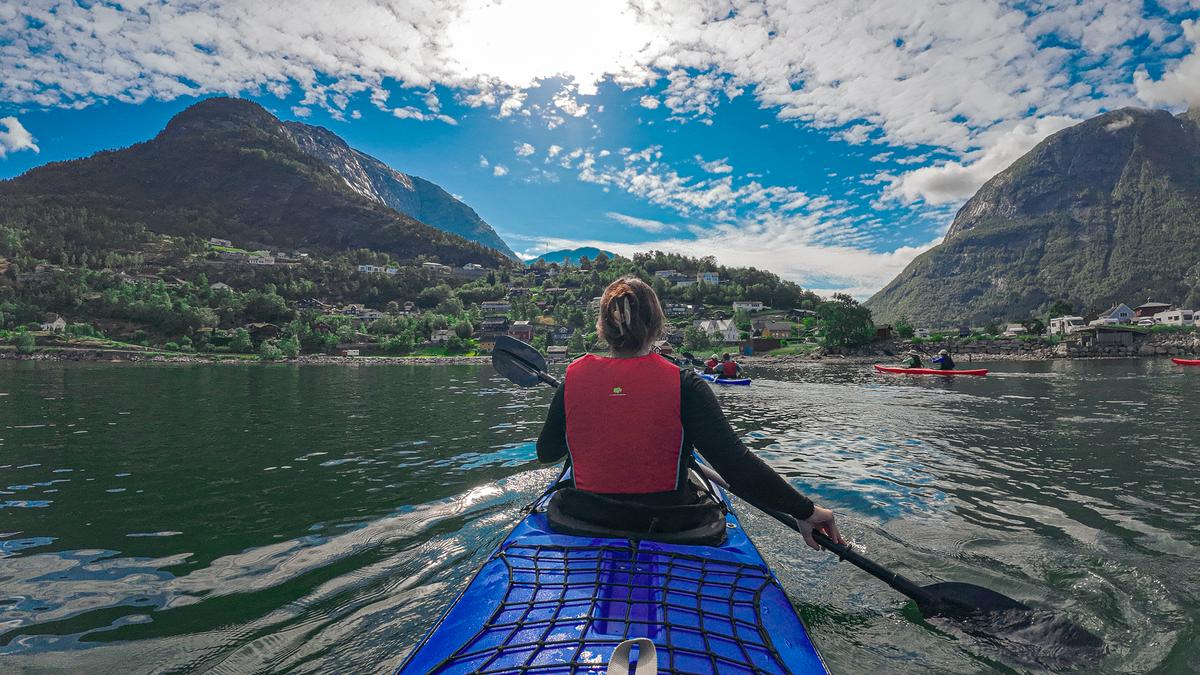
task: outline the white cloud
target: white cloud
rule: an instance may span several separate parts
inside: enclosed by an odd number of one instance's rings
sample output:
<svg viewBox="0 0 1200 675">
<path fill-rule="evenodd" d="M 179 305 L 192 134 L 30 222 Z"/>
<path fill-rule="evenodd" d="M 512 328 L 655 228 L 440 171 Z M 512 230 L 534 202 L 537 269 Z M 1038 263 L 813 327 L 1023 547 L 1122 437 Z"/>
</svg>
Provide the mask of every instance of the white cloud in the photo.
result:
<svg viewBox="0 0 1200 675">
<path fill-rule="evenodd" d="M 704 171 L 711 174 L 719 174 L 730 173 L 734 170 L 728 162 L 728 158 L 724 158 L 711 161 L 705 161 L 701 155 L 698 154 L 693 157 L 700 164 Z"/>
<path fill-rule="evenodd" d="M 653 110 L 658 108 L 660 105 L 659 99 L 650 95 L 643 95 L 640 99 L 639 103 L 641 107 Z"/>
<path fill-rule="evenodd" d="M 309 117 L 311 114 L 311 109 L 306 107 L 300 106 L 292 106 L 291 111 L 296 117 L 305 118 Z"/>
<path fill-rule="evenodd" d="M 497 164 L 493 166 L 493 175 L 498 177 L 507 175 L 509 172 L 507 167 L 503 165 Z"/>
<path fill-rule="evenodd" d="M 605 215 L 610 218 L 628 226 L 648 232 L 655 233 L 676 229 L 675 227 L 661 221 L 651 219 L 641 218 L 615 212 L 609 212 Z"/>
<path fill-rule="evenodd" d="M 527 157 L 537 152 L 534 146 L 527 142 L 523 142 L 515 145 L 515 154 L 520 157 Z"/>
<path fill-rule="evenodd" d="M 553 158 L 557 156 L 562 150 L 562 146 L 555 144 L 553 144 L 548 147 L 547 152 L 548 157 Z"/>
<path fill-rule="evenodd" d="M 573 117 L 581 117 L 587 115 L 589 104 L 580 104 L 568 90 L 563 90 L 553 96 L 553 102 L 560 110 Z"/>
<path fill-rule="evenodd" d="M 480 154 L 479 161 L 479 167 L 486 168 L 490 166 L 489 160 L 484 156 Z"/>
<path fill-rule="evenodd" d="M 1078 122 L 1071 118 L 1055 116 L 1016 123 L 1005 129 L 994 129 L 984 138 L 990 143 L 985 150 L 970 154 L 964 162 L 950 161 L 936 166 L 924 167 L 910 171 L 894 178 L 885 193 L 885 198 L 911 203 L 920 200 L 933 205 L 962 201 L 970 197 L 987 181 L 1050 135 Z"/>
<path fill-rule="evenodd" d="M 1185 19 L 1182 23 L 1182 28 L 1187 41 L 1191 42 L 1191 50 L 1188 55 L 1171 65 L 1158 80 L 1154 80 L 1142 67 L 1134 75 L 1138 96 L 1148 104 L 1171 106 L 1181 105 L 1190 106 L 1200 106 L 1200 22 Z"/>
<path fill-rule="evenodd" d="M 453 126 L 458 124 L 457 120 L 447 115 L 438 113 L 428 113 L 411 106 L 394 108 L 391 114 L 400 119 L 411 119 L 421 121 L 440 121 Z"/>
<path fill-rule="evenodd" d="M 40 149 L 36 143 L 36 139 L 32 135 L 21 123 L 16 117 L 9 116 L 0 118 L 0 159 L 4 158 L 8 153 L 29 150 L 40 154 Z"/>
</svg>

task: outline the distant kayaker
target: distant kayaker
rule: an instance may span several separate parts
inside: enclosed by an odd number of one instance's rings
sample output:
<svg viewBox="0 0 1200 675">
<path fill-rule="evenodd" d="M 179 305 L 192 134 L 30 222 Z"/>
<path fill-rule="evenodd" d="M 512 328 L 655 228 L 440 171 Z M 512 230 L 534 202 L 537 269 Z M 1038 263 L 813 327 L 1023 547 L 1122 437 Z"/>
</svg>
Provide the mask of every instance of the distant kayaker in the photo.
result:
<svg viewBox="0 0 1200 675">
<path fill-rule="evenodd" d="M 583 531 L 599 526 L 625 532 L 636 526 L 655 533 L 688 528 L 692 524 L 676 524 L 680 513 L 706 513 L 724 537 L 724 512 L 688 477 L 694 449 L 731 485 L 733 492 L 798 518 L 807 545 L 819 549 L 811 534 L 815 527 L 841 542 L 833 512 L 812 503 L 744 445 L 727 421 L 711 388 L 689 367 L 684 370 L 649 350 L 666 323 L 659 300 L 650 285 L 634 277 L 624 277 L 610 284 L 601 298 L 596 332 L 610 345 L 612 357 L 588 354 L 569 364 L 562 386 L 557 389 L 536 446 L 541 462 L 555 462 L 569 456 L 575 485 L 557 491 L 547 513 L 555 528 Z"/>
<path fill-rule="evenodd" d="M 737 362 L 733 360 L 730 353 L 723 353 L 720 365 L 716 369 L 717 374 L 719 379 L 736 379 L 741 372 L 741 368 Z"/>
<path fill-rule="evenodd" d="M 955 369 L 955 364 L 947 349 L 943 349 L 939 351 L 938 355 L 931 360 L 932 364 L 937 364 L 939 370 L 947 371 Z"/>
<path fill-rule="evenodd" d="M 712 354 L 705 364 L 704 374 L 715 374 L 717 367 L 721 362 L 716 354 Z"/>
<path fill-rule="evenodd" d="M 905 368 L 921 368 L 923 364 L 918 353 L 914 350 L 909 350 L 905 355 L 905 359 L 901 362 L 900 367 Z"/>
</svg>

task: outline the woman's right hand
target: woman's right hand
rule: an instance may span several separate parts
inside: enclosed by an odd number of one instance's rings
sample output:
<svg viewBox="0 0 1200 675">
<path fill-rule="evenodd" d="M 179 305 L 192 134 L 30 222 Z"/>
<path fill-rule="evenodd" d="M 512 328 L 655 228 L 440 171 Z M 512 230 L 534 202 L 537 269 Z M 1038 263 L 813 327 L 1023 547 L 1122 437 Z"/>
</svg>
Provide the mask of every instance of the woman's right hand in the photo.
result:
<svg viewBox="0 0 1200 675">
<path fill-rule="evenodd" d="M 821 531 L 836 543 L 845 545 L 845 541 L 841 536 L 836 525 L 834 513 L 829 509 L 814 505 L 813 513 L 808 518 L 799 521 L 800 531 L 806 543 L 815 550 L 821 550 L 821 546 L 816 541 L 813 536 L 813 530 Z"/>
</svg>

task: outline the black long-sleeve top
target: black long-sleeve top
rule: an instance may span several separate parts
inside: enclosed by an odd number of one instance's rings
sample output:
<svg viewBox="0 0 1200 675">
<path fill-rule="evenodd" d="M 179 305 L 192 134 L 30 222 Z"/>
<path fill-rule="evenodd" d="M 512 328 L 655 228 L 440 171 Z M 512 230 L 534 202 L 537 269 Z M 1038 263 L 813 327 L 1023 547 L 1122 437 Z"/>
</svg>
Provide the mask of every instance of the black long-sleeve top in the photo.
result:
<svg viewBox="0 0 1200 675">
<path fill-rule="evenodd" d="M 680 371 L 681 413 L 684 436 L 680 462 L 687 463 L 694 448 L 730 485 L 733 491 L 801 519 L 807 518 L 813 511 L 813 503 L 787 483 L 783 478 L 745 446 L 727 421 L 709 384 L 689 369 Z M 547 463 L 556 462 L 567 456 L 566 419 L 564 400 L 564 387 L 559 387 L 552 401 L 537 444 L 537 459 Z M 637 495 L 620 495 L 625 499 L 633 499 L 652 504 L 670 504 L 684 497 L 681 485 L 675 491 Z M 682 470 L 679 475 L 686 481 L 687 472 Z"/>
</svg>

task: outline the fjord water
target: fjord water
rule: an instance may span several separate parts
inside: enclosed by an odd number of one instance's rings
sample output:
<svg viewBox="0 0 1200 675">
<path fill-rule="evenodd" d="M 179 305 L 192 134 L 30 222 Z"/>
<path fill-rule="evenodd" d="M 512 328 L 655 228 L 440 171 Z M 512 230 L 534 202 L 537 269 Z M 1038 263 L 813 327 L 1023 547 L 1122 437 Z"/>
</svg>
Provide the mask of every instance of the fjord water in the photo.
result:
<svg viewBox="0 0 1200 675">
<path fill-rule="evenodd" d="M 154 366 L 9 362 L 0 364 L 0 656 L 5 671 L 382 671 L 396 666 L 554 473 L 537 465 L 530 446 L 550 397 L 549 389 L 522 390 L 477 366 Z M 942 621 L 924 622 L 905 599 L 848 565 L 803 547 L 793 533 L 746 506 L 738 511 L 810 627 L 816 643 L 834 672 L 975 672 L 1048 669 L 1097 672 L 1200 671 L 1200 469 L 1196 462 L 1200 437 L 1200 371 L 1153 360 L 1000 364 L 988 378 L 950 379 L 876 375 L 863 366 L 806 364 L 785 370 L 758 369 L 754 386 L 718 391 L 730 419 L 751 447 L 805 492 L 839 512 L 843 531 L 873 557 L 922 583 L 951 580 L 981 584 L 1036 606 L 1054 609 L 1104 638 L 1107 654 L 1086 664 L 1027 640 L 970 635 Z"/>
</svg>

